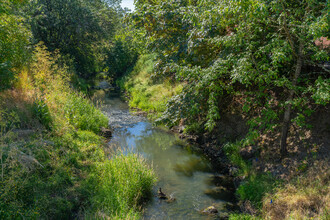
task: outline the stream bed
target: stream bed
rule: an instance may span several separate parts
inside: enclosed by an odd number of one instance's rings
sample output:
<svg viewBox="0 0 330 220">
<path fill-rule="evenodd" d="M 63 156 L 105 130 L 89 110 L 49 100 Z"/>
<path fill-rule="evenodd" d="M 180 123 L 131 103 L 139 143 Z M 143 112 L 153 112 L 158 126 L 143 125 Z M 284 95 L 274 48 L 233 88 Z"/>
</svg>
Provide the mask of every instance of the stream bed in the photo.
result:
<svg viewBox="0 0 330 220">
<path fill-rule="evenodd" d="M 211 163 L 202 155 L 197 153 L 189 147 L 185 147 L 181 140 L 174 134 L 165 130 L 156 127 L 145 118 L 141 116 L 130 114 L 128 105 L 119 98 L 106 98 L 104 101 L 103 110 L 108 116 L 110 121 L 110 125 L 113 130 L 113 136 L 109 144 L 110 151 L 134 152 L 144 157 L 153 167 L 157 176 L 158 180 L 153 189 L 153 198 L 145 206 L 143 214 L 143 219 L 213 219 L 217 218 L 201 214 L 200 211 L 212 205 L 216 207 L 220 213 L 226 203 L 233 201 L 234 197 L 233 193 L 224 190 L 214 181 L 218 176 L 212 168 Z M 156 197 L 157 191 L 161 187 L 165 194 L 176 199 L 176 201 L 169 203 Z"/>
</svg>

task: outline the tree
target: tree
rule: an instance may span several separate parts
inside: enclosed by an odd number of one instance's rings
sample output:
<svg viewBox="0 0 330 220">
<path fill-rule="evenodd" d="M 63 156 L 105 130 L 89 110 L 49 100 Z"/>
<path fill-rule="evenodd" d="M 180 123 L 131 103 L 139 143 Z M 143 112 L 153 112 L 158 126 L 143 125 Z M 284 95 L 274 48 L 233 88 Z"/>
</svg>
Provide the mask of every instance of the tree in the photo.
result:
<svg viewBox="0 0 330 220">
<path fill-rule="evenodd" d="M 27 2 L 23 1 L 14 1 L 4 0 L 0 2 L 0 70 L 0 91 L 4 89 L 9 88 L 14 79 L 17 72 L 29 58 L 29 39 L 31 34 L 28 28 L 24 22 L 25 19 L 20 10 L 20 8 Z"/>
<path fill-rule="evenodd" d="M 52 51 L 59 49 L 61 53 L 70 55 L 75 60 L 75 67 L 80 76 L 86 78 L 90 78 L 103 69 L 102 62 L 98 64 L 98 54 L 102 52 L 102 48 L 108 43 L 106 43 L 114 33 L 117 13 L 115 9 L 111 8 L 109 4 L 116 1 L 107 1 L 95 0 L 91 1 L 69 0 L 33 0 L 31 4 L 32 17 L 31 21 L 32 31 L 36 41 L 43 41 L 48 48 Z"/>
<path fill-rule="evenodd" d="M 158 53 L 160 73 L 169 73 L 179 80 L 186 83 L 182 94 L 172 98 L 164 115 L 164 119 L 171 124 L 177 122 L 182 118 L 186 119 L 188 123 L 195 123 L 197 118 L 207 130 L 212 131 L 225 111 L 230 111 L 227 104 L 239 97 L 243 97 L 242 108 L 249 118 L 250 132 L 247 144 L 253 142 L 261 132 L 282 126 L 280 150 L 283 157 L 286 153 L 286 142 L 289 125 L 292 121 L 302 124 L 304 117 L 311 113 L 313 105 L 330 103 L 329 71 L 321 66 L 322 62 L 329 60 L 329 52 L 324 48 L 315 46 L 315 40 L 323 36 L 329 36 L 329 27 L 328 4 L 326 0 L 307 0 L 303 1 L 293 0 L 288 1 L 262 0 L 257 1 L 253 0 L 235 1 L 231 0 L 217 1 L 174 1 L 168 0 L 160 4 L 152 5 L 148 4 L 140 5 L 136 13 L 131 16 L 136 27 L 145 29 L 147 38 L 152 49 Z"/>
</svg>

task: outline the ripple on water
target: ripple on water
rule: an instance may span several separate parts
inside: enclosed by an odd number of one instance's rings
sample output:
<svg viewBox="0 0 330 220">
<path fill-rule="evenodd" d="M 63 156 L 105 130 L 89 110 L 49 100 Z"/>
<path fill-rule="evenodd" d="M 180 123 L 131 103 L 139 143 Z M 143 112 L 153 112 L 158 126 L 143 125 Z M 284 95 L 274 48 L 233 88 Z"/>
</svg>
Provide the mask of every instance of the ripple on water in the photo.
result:
<svg viewBox="0 0 330 220">
<path fill-rule="evenodd" d="M 109 144 L 109 146 L 124 152 L 135 152 L 140 154 L 153 166 L 158 177 L 158 181 L 153 190 L 153 195 L 156 195 L 159 187 L 161 187 L 164 193 L 169 196 L 171 195 L 175 197 L 177 201 L 170 203 L 159 199 L 155 196 L 145 206 L 143 217 L 145 219 L 211 219 L 213 218 L 201 214 L 200 211 L 212 205 L 220 210 L 224 205 L 224 203 L 231 200 L 232 195 L 224 193 L 213 181 L 214 173 L 211 168 L 210 162 L 200 155 L 189 152 L 176 143 L 181 143 L 175 135 L 156 128 L 143 117 L 130 114 L 127 105 L 119 99 L 107 99 L 103 109 L 108 116 L 110 125 L 113 129 L 113 137 Z"/>
</svg>

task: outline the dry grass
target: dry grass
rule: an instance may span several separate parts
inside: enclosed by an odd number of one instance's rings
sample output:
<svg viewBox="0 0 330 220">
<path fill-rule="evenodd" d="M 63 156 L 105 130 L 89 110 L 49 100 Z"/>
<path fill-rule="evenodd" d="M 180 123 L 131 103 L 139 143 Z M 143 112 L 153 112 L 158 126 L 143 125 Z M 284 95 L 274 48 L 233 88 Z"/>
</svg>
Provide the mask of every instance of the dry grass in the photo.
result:
<svg viewBox="0 0 330 220">
<path fill-rule="evenodd" d="M 273 220 L 282 219 L 329 219 L 330 215 L 329 211 L 330 209 L 330 188 L 329 184 L 330 176 L 329 161 L 315 162 L 312 168 L 309 169 L 306 174 L 299 177 L 294 181 L 280 188 L 273 194 L 269 195 L 264 199 L 263 208 L 263 217 L 266 219 L 275 219 Z"/>
</svg>

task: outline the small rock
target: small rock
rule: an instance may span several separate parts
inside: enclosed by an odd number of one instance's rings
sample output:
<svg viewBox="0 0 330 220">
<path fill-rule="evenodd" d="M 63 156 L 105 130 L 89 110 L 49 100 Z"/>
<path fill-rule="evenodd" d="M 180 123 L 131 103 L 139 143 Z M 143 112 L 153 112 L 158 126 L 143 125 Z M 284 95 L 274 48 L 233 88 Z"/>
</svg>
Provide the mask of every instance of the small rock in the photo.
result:
<svg viewBox="0 0 330 220">
<path fill-rule="evenodd" d="M 218 219 L 221 220 L 228 220 L 229 218 L 229 214 L 225 212 L 220 212 L 218 216 Z"/>
<path fill-rule="evenodd" d="M 234 175 L 240 170 L 236 167 L 233 166 L 229 168 L 229 173 L 232 175 Z"/>
<path fill-rule="evenodd" d="M 112 136 L 112 131 L 110 129 L 102 127 L 101 130 L 101 136 L 102 136 L 106 138 L 111 138 Z"/>
<path fill-rule="evenodd" d="M 208 207 L 201 212 L 204 214 L 210 214 L 208 215 L 213 214 L 217 214 L 218 212 L 218 211 L 214 206 L 210 206 Z"/>
</svg>

